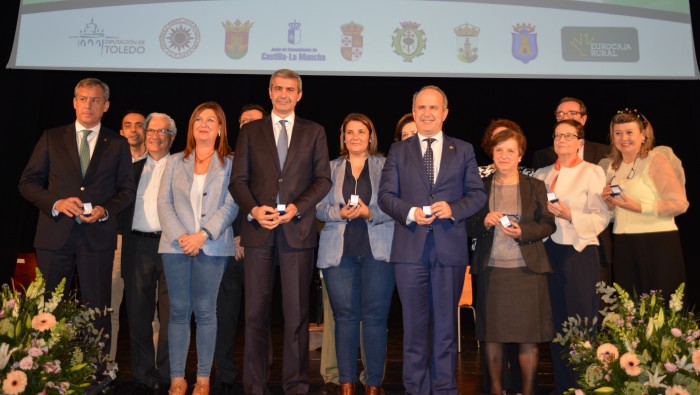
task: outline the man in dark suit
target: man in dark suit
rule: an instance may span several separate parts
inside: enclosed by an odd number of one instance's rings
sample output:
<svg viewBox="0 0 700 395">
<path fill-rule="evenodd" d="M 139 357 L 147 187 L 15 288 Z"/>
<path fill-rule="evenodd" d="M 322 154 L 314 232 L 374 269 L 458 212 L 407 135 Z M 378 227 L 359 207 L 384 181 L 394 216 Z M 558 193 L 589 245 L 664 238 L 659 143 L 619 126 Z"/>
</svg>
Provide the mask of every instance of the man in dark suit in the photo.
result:
<svg viewBox="0 0 700 395">
<path fill-rule="evenodd" d="M 80 292 L 83 302 L 92 307 L 103 309 L 111 306 L 111 279 L 113 259 L 117 238 L 117 225 L 116 216 L 134 200 L 135 190 L 131 156 L 127 140 L 115 132 L 101 125 L 102 116 L 109 108 L 109 87 L 98 79 L 88 78 L 78 82 L 74 90 L 73 105 L 77 116 L 74 123 L 45 131 L 37 143 L 19 182 L 20 194 L 40 210 L 34 244 L 39 268 L 46 281 L 47 291 L 52 291 L 65 277 L 67 293 L 71 288 L 71 282 L 77 270 Z M 97 318 L 95 325 L 109 335 L 111 327 L 110 316 Z M 109 352 L 109 340 L 104 352 Z"/>
<path fill-rule="evenodd" d="M 412 137 L 392 145 L 383 170 L 379 193 L 379 207 L 396 220 L 390 261 L 396 263 L 396 283 L 402 305 L 404 334 L 403 341 L 403 378 L 406 394 L 458 394 L 455 378 L 457 355 L 456 310 L 462 289 L 469 255 L 465 220 L 479 210 L 487 200 L 478 169 L 472 144 L 444 135 L 441 128 L 448 113 L 447 97 L 441 89 L 435 86 L 425 86 L 413 96 L 413 114 L 419 132 Z"/>
<path fill-rule="evenodd" d="M 587 109 L 584 103 L 580 99 L 572 97 L 564 97 L 560 101 L 554 113 L 556 120 L 569 119 L 575 120 L 585 126 L 587 119 Z M 612 222 L 599 235 L 600 246 L 599 253 L 601 268 L 601 280 L 609 284 L 612 283 L 611 269 L 612 263 Z M 578 152 L 579 157 L 585 161 L 592 163 L 597 164 L 610 153 L 610 145 L 601 144 L 584 139 L 583 147 Z M 558 158 L 552 146 L 535 151 L 533 157 L 532 166 L 535 170 L 544 167 L 554 164 Z"/>
<path fill-rule="evenodd" d="M 259 395 L 268 393 L 268 332 L 270 328 L 270 312 L 275 273 L 275 257 L 279 258 L 282 293 L 282 308 L 284 316 L 284 332 L 282 384 L 285 394 L 307 394 L 309 386 L 308 334 L 310 289 L 314 259 L 314 250 L 318 243 L 315 219 L 315 205 L 326 195 L 331 186 L 328 150 L 324 128 L 314 122 L 295 116 L 295 106 L 302 96 L 302 84 L 300 76 L 292 70 L 282 69 L 273 73 L 270 80 L 269 93 L 273 108 L 271 116 L 245 124 L 237 140 L 233 170 L 229 190 L 245 216 L 241 229 L 241 243 L 245 249 L 245 335 L 243 385 L 245 393 Z"/>
<path fill-rule="evenodd" d="M 563 97 L 560 101 L 554 113 L 556 120 L 568 119 L 572 119 L 580 123 L 585 126 L 587 119 L 587 109 L 584 103 L 579 99 L 572 97 Z M 598 164 L 600 160 L 607 156 L 610 151 L 610 146 L 605 144 L 596 143 L 588 140 L 584 140 L 584 146 L 579 152 L 579 157 L 588 162 Z M 534 152 L 533 157 L 532 166 L 535 170 L 547 166 L 555 164 L 557 157 L 552 145 L 548 147 Z"/>
<path fill-rule="evenodd" d="M 177 133 L 175 122 L 169 115 L 162 113 L 151 113 L 144 120 L 146 159 L 134 162 L 133 169 L 137 189 L 135 201 L 120 216 L 120 228 L 122 235 L 122 275 L 124 282 L 129 329 L 131 366 L 134 383 L 131 394 L 153 394 L 158 386 L 163 394 L 169 386 L 170 380 L 168 337 L 169 306 L 168 287 L 158 247 L 162 230 L 158 216 L 156 203 L 162 174 L 170 154 L 170 149 Z M 154 345 L 154 330 L 152 324 L 156 311 L 158 315 L 158 343 Z"/>
<path fill-rule="evenodd" d="M 214 360 L 218 372 L 217 395 L 231 394 L 236 391 L 234 384 L 238 374 L 238 369 L 234 362 L 236 334 L 241 307 L 243 291 L 244 263 L 244 248 L 240 246 L 240 237 L 242 218 L 246 216 L 239 213 L 233 223 L 235 251 L 235 256 L 230 258 L 222 278 L 217 299 L 217 336 Z M 266 110 L 259 104 L 246 104 L 241 108 L 239 116 L 239 131 L 246 123 L 260 119 L 268 115 Z M 269 362 L 272 362 L 272 341 L 269 342 Z"/>
</svg>

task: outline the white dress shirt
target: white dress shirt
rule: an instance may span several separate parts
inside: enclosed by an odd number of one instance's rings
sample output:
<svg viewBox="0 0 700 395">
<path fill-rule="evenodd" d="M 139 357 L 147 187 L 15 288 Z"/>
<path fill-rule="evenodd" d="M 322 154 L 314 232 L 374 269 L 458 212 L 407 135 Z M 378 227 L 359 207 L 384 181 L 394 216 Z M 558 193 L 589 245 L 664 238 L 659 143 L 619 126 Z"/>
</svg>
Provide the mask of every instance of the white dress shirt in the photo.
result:
<svg viewBox="0 0 700 395">
<path fill-rule="evenodd" d="M 155 161 L 152 157 L 147 156 L 137 189 L 132 229 L 146 233 L 162 231 L 157 210 L 157 199 L 161 178 L 170 153 L 159 160 Z"/>
</svg>

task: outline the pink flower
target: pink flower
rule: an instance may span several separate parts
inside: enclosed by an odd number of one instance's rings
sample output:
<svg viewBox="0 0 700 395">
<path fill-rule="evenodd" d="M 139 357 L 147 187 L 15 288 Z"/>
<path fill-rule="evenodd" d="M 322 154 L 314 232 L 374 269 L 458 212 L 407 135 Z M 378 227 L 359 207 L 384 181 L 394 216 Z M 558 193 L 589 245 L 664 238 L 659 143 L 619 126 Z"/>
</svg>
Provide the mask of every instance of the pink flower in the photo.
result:
<svg viewBox="0 0 700 395">
<path fill-rule="evenodd" d="M 678 337 L 682 336 L 682 331 L 679 329 L 677 328 L 673 328 L 671 329 L 671 333 L 674 337 Z"/>
<path fill-rule="evenodd" d="M 45 363 L 44 365 L 44 369 L 45 369 L 47 373 L 55 373 L 57 374 L 61 372 L 61 362 L 58 360 L 53 360 L 55 361 L 50 361 Z"/>
<path fill-rule="evenodd" d="M 28 355 L 32 356 L 33 357 L 38 357 L 42 355 L 43 354 L 42 350 L 37 347 L 30 347 L 28 350 Z"/>
<path fill-rule="evenodd" d="M 597 357 L 600 361 L 604 363 L 608 363 L 617 359 L 619 355 L 618 349 L 614 345 L 609 343 L 606 343 L 599 346 L 597 350 Z"/>
<path fill-rule="evenodd" d="M 15 370 L 8 373 L 6 377 L 2 383 L 2 388 L 3 394 L 13 395 L 17 395 L 21 393 L 25 390 L 27 383 L 27 377 L 24 371 L 19 370 Z"/>
<path fill-rule="evenodd" d="M 27 357 L 22 358 L 19 363 L 19 367 L 23 370 L 29 370 L 33 369 L 34 365 L 33 357 L 29 356 L 25 356 Z"/>
<path fill-rule="evenodd" d="M 689 391 L 684 388 L 680 385 L 673 385 L 673 386 L 666 389 L 665 395 L 690 395 Z"/>
<path fill-rule="evenodd" d="M 693 351 L 692 357 L 693 365 L 693 366 L 696 373 L 700 373 L 700 349 Z"/>
<path fill-rule="evenodd" d="M 666 362 L 664 365 L 664 369 L 665 367 L 666 371 L 672 373 L 677 371 L 678 370 L 677 366 L 673 363 L 669 362 Z"/>
<path fill-rule="evenodd" d="M 641 374 L 640 362 L 635 353 L 628 352 L 623 354 L 620 360 L 620 365 L 625 371 L 629 376 L 637 376 Z"/>
<path fill-rule="evenodd" d="M 52 327 L 56 325 L 56 319 L 54 315 L 50 313 L 41 313 L 36 316 L 32 319 L 32 328 L 39 331 L 43 331 L 51 329 Z"/>
</svg>

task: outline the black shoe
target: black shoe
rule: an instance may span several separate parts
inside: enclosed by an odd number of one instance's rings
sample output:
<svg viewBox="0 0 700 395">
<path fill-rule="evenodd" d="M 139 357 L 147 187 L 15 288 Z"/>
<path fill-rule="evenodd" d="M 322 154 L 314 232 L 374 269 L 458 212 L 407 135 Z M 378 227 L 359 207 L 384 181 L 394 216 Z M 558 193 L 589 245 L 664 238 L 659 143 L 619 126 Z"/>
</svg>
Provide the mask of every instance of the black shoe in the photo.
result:
<svg viewBox="0 0 700 395">
<path fill-rule="evenodd" d="M 236 385 L 223 382 L 220 381 L 215 387 L 213 393 L 216 395 L 236 395 L 240 393 L 241 393 L 241 391 L 237 389 Z"/>
<path fill-rule="evenodd" d="M 338 384 L 331 382 L 325 382 L 320 392 L 321 395 L 338 395 L 340 392 L 340 387 Z"/>
<path fill-rule="evenodd" d="M 136 383 L 129 393 L 130 394 L 136 395 L 149 394 L 155 394 L 157 393 L 155 388 L 149 386 L 143 383 Z"/>
</svg>

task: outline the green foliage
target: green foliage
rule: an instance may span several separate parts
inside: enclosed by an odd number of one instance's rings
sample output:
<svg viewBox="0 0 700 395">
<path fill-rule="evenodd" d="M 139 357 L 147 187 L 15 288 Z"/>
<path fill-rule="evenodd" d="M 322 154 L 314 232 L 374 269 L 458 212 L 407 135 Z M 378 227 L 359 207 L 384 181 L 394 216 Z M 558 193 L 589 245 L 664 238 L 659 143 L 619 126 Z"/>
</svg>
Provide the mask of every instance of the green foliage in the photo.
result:
<svg viewBox="0 0 700 395">
<path fill-rule="evenodd" d="M 0 380 L 2 380 L 2 394 L 82 394 L 94 380 L 97 369 L 109 358 L 103 354 L 105 334 L 95 329 L 94 324 L 95 318 L 105 315 L 109 312 L 80 305 L 74 294 L 64 300 L 65 278 L 52 293 L 48 294 L 45 289 L 45 282 L 38 268 L 35 281 L 22 293 L 10 289 L 8 285 L 3 285 L 0 291 L 1 302 L 0 309 Z"/>
<path fill-rule="evenodd" d="M 597 283 L 597 293 L 601 295 L 606 307 L 600 312 L 603 321 L 598 325 L 597 320 L 589 322 L 578 317 L 570 317 L 554 341 L 565 346 L 565 357 L 579 376 L 579 389 L 570 389 L 569 394 L 600 393 L 606 388 L 612 389 L 616 394 L 639 395 L 671 394 L 688 395 L 700 394 L 700 334 L 698 316 L 683 308 L 684 284 L 679 285 L 667 304 L 660 292 L 653 291 L 633 298 L 616 283 L 611 287 L 603 283 Z"/>
</svg>

